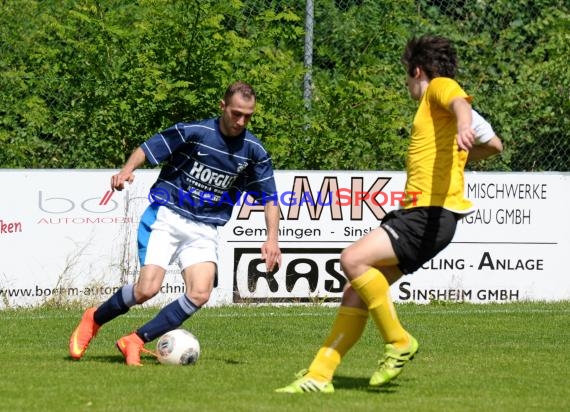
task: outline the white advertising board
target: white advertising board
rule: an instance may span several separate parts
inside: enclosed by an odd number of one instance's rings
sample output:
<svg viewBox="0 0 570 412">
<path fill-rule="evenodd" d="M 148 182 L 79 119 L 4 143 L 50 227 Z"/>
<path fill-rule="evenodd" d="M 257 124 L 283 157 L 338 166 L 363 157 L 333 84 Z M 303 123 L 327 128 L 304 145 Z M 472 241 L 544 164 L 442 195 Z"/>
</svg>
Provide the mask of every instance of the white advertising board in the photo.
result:
<svg viewBox="0 0 570 412">
<path fill-rule="evenodd" d="M 2 194 L 0 205 L 0 308 L 37 305 L 47 302 L 83 301 L 86 305 L 104 301 L 124 283 L 135 281 L 139 269 L 136 248 L 136 235 L 139 217 L 148 203 L 149 190 L 159 170 L 138 170 L 134 183 L 124 192 L 110 192 L 109 187 L 112 170 L 1 170 L 0 175 Z M 220 229 L 218 284 L 209 303 L 213 306 L 244 302 L 296 303 L 334 301 L 340 298 L 345 281 L 338 261 L 341 250 L 378 225 L 385 213 L 397 207 L 406 180 L 403 172 L 317 171 L 277 171 L 278 201 L 281 211 L 280 238 L 283 260 L 281 267 L 273 273 L 267 273 L 258 250 L 266 235 L 262 208 L 244 197 L 236 206 L 231 221 Z M 570 173 L 466 173 L 466 193 L 478 209 L 460 222 L 452 244 L 414 274 L 403 277 L 391 290 L 395 302 L 463 301 L 479 303 L 530 300 L 570 300 L 570 278 L 566 274 L 565 258 L 570 250 L 570 217 L 565 210 L 570 201 Z M 177 267 L 170 267 L 161 293 L 148 304 L 160 305 L 182 294 L 184 287 Z"/>
</svg>

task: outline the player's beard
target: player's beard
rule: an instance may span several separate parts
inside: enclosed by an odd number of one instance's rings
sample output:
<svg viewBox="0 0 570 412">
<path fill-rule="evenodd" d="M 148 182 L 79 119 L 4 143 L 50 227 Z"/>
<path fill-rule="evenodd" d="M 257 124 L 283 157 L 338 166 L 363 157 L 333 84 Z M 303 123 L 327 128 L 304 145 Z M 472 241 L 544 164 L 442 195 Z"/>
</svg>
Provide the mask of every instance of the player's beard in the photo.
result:
<svg viewBox="0 0 570 412">
<path fill-rule="evenodd" d="M 223 116 L 221 118 L 222 130 L 223 128 L 222 132 L 225 136 L 230 137 L 236 137 L 240 135 L 243 131 L 245 129 L 236 124 L 234 124 Z"/>
</svg>

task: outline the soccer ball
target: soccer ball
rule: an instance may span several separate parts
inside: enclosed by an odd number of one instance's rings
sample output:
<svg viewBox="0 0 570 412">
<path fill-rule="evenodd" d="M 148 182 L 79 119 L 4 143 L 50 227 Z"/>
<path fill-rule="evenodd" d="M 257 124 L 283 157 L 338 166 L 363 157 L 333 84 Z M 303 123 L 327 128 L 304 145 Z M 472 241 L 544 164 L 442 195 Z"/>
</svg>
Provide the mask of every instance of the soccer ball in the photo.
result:
<svg viewBox="0 0 570 412">
<path fill-rule="evenodd" d="M 196 337 L 191 333 L 184 329 L 176 329 L 166 333 L 160 337 L 157 343 L 157 356 L 160 363 L 170 365 L 192 365 L 196 363 L 200 354 L 200 344 Z"/>
</svg>

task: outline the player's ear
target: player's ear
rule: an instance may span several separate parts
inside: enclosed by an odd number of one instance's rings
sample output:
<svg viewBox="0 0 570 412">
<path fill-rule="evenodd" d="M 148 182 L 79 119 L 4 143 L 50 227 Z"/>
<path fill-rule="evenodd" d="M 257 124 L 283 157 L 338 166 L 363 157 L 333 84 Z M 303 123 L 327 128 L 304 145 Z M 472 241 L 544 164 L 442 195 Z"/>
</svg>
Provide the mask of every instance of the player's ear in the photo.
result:
<svg viewBox="0 0 570 412">
<path fill-rule="evenodd" d="M 223 111 L 225 109 L 226 105 L 224 100 L 222 98 L 220 101 L 220 109 Z"/>
<path fill-rule="evenodd" d="M 420 67 L 416 67 L 414 70 L 414 74 L 413 78 L 418 79 L 421 75 L 421 71 Z"/>
</svg>

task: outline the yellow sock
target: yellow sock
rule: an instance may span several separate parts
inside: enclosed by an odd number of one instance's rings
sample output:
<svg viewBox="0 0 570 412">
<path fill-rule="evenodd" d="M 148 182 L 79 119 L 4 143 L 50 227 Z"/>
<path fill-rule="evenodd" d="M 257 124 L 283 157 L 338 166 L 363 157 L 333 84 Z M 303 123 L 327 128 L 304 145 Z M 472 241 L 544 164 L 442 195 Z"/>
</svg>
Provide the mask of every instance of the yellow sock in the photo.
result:
<svg viewBox="0 0 570 412">
<path fill-rule="evenodd" d="M 406 348 L 409 344 L 409 338 L 407 333 L 400 323 L 395 311 L 390 294 L 388 282 L 382 273 L 377 269 L 371 268 L 350 283 L 353 288 L 367 305 L 369 312 L 377 327 L 384 341 L 393 345 L 398 348 Z"/>
<path fill-rule="evenodd" d="M 359 339 L 366 325 L 368 317 L 368 312 L 362 309 L 345 306 L 340 306 L 335 320 L 330 333 L 315 357 L 309 368 L 309 376 L 322 381 L 332 381 L 334 372 L 340 363 L 342 358 L 346 353 Z"/>
</svg>

